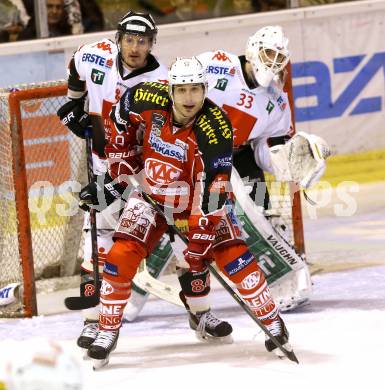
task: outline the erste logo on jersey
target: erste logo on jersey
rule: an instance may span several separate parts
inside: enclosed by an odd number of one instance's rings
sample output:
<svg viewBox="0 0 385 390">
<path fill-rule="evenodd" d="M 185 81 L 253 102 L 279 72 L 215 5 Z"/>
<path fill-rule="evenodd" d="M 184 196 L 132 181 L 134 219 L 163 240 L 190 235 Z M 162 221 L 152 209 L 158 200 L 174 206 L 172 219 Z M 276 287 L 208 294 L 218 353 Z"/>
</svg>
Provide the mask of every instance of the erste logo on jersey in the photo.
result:
<svg viewBox="0 0 385 390">
<path fill-rule="evenodd" d="M 169 184 L 175 181 L 181 176 L 182 170 L 177 168 L 171 164 L 152 158 L 147 158 L 145 164 L 145 171 L 147 176 L 153 181 L 160 184 Z"/>
<path fill-rule="evenodd" d="M 179 161 L 186 161 L 185 154 L 186 156 L 185 149 L 178 145 L 172 144 L 164 141 L 158 136 L 153 132 L 150 133 L 149 141 L 150 147 L 158 153 L 165 156 L 175 159 Z"/>
<path fill-rule="evenodd" d="M 283 100 L 282 96 L 279 96 L 277 99 L 278 106 L 280 107 L 281 111 L 284 111 L 285 110 L 287 105 L 285 101 Z"/>
<path fill-rule="evenodd" d="M 85 52 L 82 56 L 81 61 L 83 62 L 87 62 L 96 64 L 109 69 L 113 66 L 113 59 L 110 58 L 108 59 L 105 58 L 96 54 L 86 53 Z"/>
<path fill-rule="evenodd" d="M 206 69 L 207 73 L 209 73 L 219 75 L 226 75 L 232 77 L 234 77 L 236 73 L 236 68 L 234 67 L 228 68 L 230 67 L 221 66 L 217 66 L 209 65 Z"/>
</svg>

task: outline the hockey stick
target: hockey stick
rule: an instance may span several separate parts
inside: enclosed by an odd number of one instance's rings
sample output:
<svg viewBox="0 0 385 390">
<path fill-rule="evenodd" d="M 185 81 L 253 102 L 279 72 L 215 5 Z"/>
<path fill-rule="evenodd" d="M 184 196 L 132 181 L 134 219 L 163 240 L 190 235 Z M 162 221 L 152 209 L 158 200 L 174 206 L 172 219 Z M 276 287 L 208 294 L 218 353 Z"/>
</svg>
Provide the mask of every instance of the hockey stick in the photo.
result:
<svg viewBox="0 0 385 390">
<path fill-rule="evenodd" d="M 148 271 L 145 260 L 143 261 L 144 265 L 143 270 L 139 272 L 137 272 L 133 280 L 136 286 L 149 293 L 161 299 L 178 306 L 185 307 L 179 297 L 179 290 L 175 287 L 162 282 L 162 281 L 155 279 Z"/>
<path fill-rule="evenodd" d="M 66 307 L 70 310 L 78 310 L 85 309 L 96 306 L 99 302 L 100 296 L 99 286 L 100 282 L 99 270 L 97 238 L 96 215 L 96 210 L 91 207 L 89 212 L 90 216 L 91 236 L 93 272 L 94 283 L 94 295 L 86 296 L 67 297 L 64 301 Z M 92 153 L 92 132 L 91 128 L 87 128 L 85 132 L 86 138 L 87 167 L 88 181 L 91 182 L 94 180 Z"/>
<path fill-rule="evenodd" d="M 231 287 L 211 264 L 207 262 L 207 265 L 210 271 L 218 281 L 224 288 L 241 307 L 253 320 L 272 341 L 276 347 L 280 349 L 285 356 L 290 360 L 300 364 L 294 352 L 286 349 L 277 339 L 255 315 L 249 307 L 235 291 Z M 141 194 L 144 200 L 152 206 L 158 213 L 164 217 L 168 223 L 167 217 L 159 205 L 152 197 L 142 190 L 138 182 L 135 177 L 129 176 L 131 183 Z M 169 228 L 187 245 L 188 244 L 188 240 L 180 231 L 174 224 L 169 224 Z"/>
</svg>

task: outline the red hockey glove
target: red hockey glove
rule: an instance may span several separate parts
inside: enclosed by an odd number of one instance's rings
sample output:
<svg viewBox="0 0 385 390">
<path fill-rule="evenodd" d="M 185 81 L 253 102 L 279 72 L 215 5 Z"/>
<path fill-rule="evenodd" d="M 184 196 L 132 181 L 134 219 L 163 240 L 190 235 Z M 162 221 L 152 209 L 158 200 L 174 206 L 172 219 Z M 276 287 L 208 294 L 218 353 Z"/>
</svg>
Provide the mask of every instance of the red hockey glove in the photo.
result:
<svg viewBox="0 0 385 390">
<path fill-rule="evenodd" d="M 189 243 L 186 250 L 184 252 L 186 262 L 190 265 L 190 271 L 195 272 L 201 272 L 205 270 L 206 266 L 204 261 L 213 261 L 212 257 L 211 248 L 214 242 L 215 238 L 215 230 L 197 227 L 190 230 L 189 235 Z"/>
</svg>

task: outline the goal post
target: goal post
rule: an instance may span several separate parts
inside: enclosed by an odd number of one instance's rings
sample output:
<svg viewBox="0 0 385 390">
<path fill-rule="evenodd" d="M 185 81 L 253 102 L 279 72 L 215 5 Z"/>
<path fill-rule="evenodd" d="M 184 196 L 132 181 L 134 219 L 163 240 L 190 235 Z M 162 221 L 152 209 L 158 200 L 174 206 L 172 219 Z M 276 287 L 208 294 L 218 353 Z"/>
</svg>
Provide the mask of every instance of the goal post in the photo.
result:
<svg viewBox="0 0 385 390">
<path fill-rule="evenodd" d="M 56 114 L 57 109 L 65 102 L 67 89 L 65 81 L 47 83 L 20 85 L 8 90 L 0 90 L 0 134 L 2 142 L 0 150 L 0 289 L 11 283 L 19 283 L 19 297 L 12 304 L 0 305 L 0 317 L 30 317 L 37 314 L 36 293 L 36 280 L 46 280 L 56 277 L 70 276 L 74 274 L 82 235 L 82 213 L 78 212 L 73 192 L 80 189 L 80 183 L 85 183 L 85 149 L 84 142 L 76 137 L 63 126 Z"/>
<path fill-rule="evenodd" d="M 298 187 L 295 183 L 290 183 L 290 191 L 292 202 L 292 214 L 293 236 L 294 246 L 297 252 L 301 255 L 305 255 L 305 247 L 304 232 L 302 211 L 300 191 Z M 291 109 L 292 121 L 292 125 L 295 133 L 296 132 L 295 121 L 295 109 L 293 92 L 292 77 L 292 67 L 290 61 L 286 67 L 288 74 L 284 90 L 288 93 L 289 104 Z"/>
</svg>

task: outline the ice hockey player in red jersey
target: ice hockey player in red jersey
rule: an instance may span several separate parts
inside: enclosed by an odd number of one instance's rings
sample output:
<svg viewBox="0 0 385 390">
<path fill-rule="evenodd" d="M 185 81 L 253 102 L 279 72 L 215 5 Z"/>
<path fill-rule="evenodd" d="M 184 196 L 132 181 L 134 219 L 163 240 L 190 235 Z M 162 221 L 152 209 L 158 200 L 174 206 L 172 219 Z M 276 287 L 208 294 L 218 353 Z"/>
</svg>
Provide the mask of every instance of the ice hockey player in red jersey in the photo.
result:
<svg viewBox="0 0 385 390">
<path fill-rule="evenodd" d="M 97 176 L 107 171 L 107 164 L 104 152 L 105 142 L 105 136 L 111 132 L 111 125 L 109 115 L 112 105 L 118 101 L 125 91 L 140 82 L 147 81 L 167 82 L 167 68 L 158 61 L 156 57 L 151 54 L 151 50 L 156 40 L 157 28 L 151 15 L 129 11 L 122 18 L 118 24 L 115 42 L 105 39 L 89 44 L 80 46 L 70 61 L 68 69 L 68 96 L 70 100 L 59 109 L 58 114 L 62 120 L 71 131 L 81 138 L 85 138 L 85 130 L 91 123 L 92 127 L 93 161 L 93 170 Z M 98 214 L 96 220 L 97 224 L 98 246 L 100 270 L 102 270 L 103 262 L 113 243 L 112 238 L 119 215 L 120 202 L 115 202 L 111 207 Z M 82 264 L 80 292 L 81 296 L 93 294 L 94 290 L 92 272 L 92 251 L 89 214 L 86 213 L 83 229 L 85 230 L 84 259 Z M 78 345 L 86 350 L 96 337 L 97 329 L 98 308 L 84 310 L 85 322 L 84 327 L 78 341 Z M 134 319 L 144 304 L 148 294 L 134 285 L 130 301 L 126 307 L 125 318 L 130 321 Z M 154 277 L 159 276 L 171 257 L 171 250 L 167 256 L 153 256 L 148 259 L 149 268 Z"/>
<path fill-rule="evenodd" d="M 235 215 L 229 198 L 232 163 L 233 134 L 231 124 L 221 109 L 205 97 L 207 93 L 206 73 L 201 63 L 195 57 L 188 59 L 177 59 L 169 70 L 169 86 L 151 82 L 141 83 L 125 92 L 118 104 L 113 107 L 111 115 L 115 125 L 105 150 L 108 160 L 108 174 L 85 187 L 80 194 L 80 204 L 82 208 L 96 207 L 101 208 L 123 194 L 127 202 L 114 235 L 115 241 L 104 263 L 98 336 L 88 349 L 88 356 L 94 360 L 96 366 L 102 366 L 108 362 L 110 352 L 116 347 L 125 305 L 130 296 L 132 281 L 141 260 L 149 254 L 167 228 L 167 222 L 141 195 L 140 190 L 129 194 L 129 175 L 138 174 L 142 189 L 158 202 L 170 222 L 183 227 L 189 243 L 185 252 L 185 260 L 194 275 L 190 288 L 183 294 L 194 296 L 205 306 L 205 297 L 210 289 L 210 280 L 207 276 L 205 261 L 215 260 L 218 267 L 237 287 L 239 292 L 256 315 L 279 340 L 289 348 L 288 333 L 272 298 L 264 276 L 253 256 L 244 243 L 241 226 Z M 209 309 L 190 311 L 190 326 L 194 329 L 200 329 L 202 334 L 216 337 L 231 333 L 231 327 L 227 322 L 218 320 Z M 271 340 L 266 340 L 267 351 L 276 350 Z"/>
</svg>

